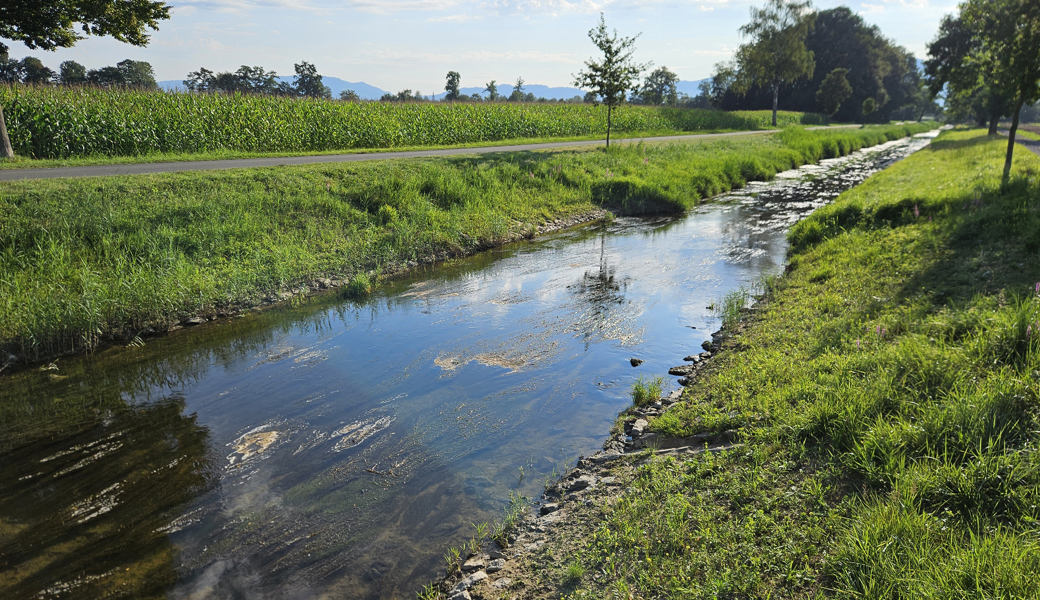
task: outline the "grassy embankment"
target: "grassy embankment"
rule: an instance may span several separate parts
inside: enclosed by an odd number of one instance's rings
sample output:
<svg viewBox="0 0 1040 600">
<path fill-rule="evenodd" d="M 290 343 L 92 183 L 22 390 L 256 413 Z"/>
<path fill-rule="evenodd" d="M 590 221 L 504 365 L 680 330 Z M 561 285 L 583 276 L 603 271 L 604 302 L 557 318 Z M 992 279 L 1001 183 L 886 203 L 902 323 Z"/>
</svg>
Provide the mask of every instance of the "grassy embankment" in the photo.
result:
<svg viewBox="0 0 1040 600">
<path fill-rule="evenodd" d="M 15 153 L 22 158 L 0 162 L 0 168 L 277 156 L 382 149 L 404 149 L 458 147 L 496 143 L 597 139 L 606 133 L 606 108 L 583 104 L 457 103 L 353 103 L 241 95 L 200 95 L 87 88 L 0 86 L 0 97 Z M 613 132 L 615 136 L 672 135 L 679 133 L 769 129 L 769 111 L 736 112 L 632 106 L 616 113 Z M 824 116 L 783 111 L 779 116 L 780 126 L 825 124 Z"/>
<path fill-rule="evenodd" d="M 925 126 L 891 126 L 854 130 L 814 131 L 790 130 L 774 136 L 579 151 L 500 154 L 477 157 L 204 172 L 147 176 L 14 182 L 0 185 L 0 349 L 30 360 L 92 348 L 105 339 L 126 339 L 147 328 L 161 330 L 185 317 L 255 303 L 272 291 L 290 289 L 322 277 L 345 278 L 372 270 L 392 271 L 407 262 L 462 255 L 534 233 L 536 225 L 605 207 L 618 213 L 677 212 L 691 207 L 697 200 L 809 161 L 837 155 L 920 130 Z"/>
<path fill-rule="evenodd" d="M 629 493 L 605 507 L 578 550 L 554 562 L 561 566 L 542 575 L 579 598 L 1035 598 L 1040 586 L 1040 405 L 1040 159 L 1029 152 L 1016 153 L 1014 181 L 1000 190 L 1005 141 L 974 131 L 946 133 L 930 147 L 872 178 L 797 225 L 789 235 L 793 245 L 789 273 L 768 283 L 766 300 L 732 334 L 711 370 L 686 391 L 683 402 L 650 425 L 670 436 L 737 428 L 746 446 L 723 455 L 655 460 L 635 472 Z"/>
</svg>

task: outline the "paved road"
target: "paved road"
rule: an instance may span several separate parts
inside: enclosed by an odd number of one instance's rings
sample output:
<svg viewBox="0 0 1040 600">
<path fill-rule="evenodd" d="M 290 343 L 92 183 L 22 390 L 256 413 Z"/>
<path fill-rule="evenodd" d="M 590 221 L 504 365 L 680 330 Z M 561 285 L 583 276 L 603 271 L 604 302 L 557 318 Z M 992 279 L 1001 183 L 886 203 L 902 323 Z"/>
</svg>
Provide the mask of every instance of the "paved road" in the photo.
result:
<svg viewBox="0 0 1040 600">
<path fill-rule="evenodd" d="M 398 152 L 383 152 L 356 154 L 337 154 L 267 158 L 129 164 L 50 168 L 12 169 L 0 170 L 0 181 L 30 180 L 69 177 L 85 177 L 147 174 L 242 168 L 369 161 L 408 158 L 430 157 L 568 148 L 604 144 L 603 140 L 560 142 L 435 150 L 425 150 Z M 773 133 L 778 130 L 762 130 L 724 133 L 668 136 L 617 140 L 618 143 L 635 143 L 643 141 L 684 141 L 716 137 L 729 137 Z"/>
<path fill-rule="evenodd" d="M 85 166 L 75 167 L 15 169 L 0 169 L 0 181 L 36 180 L 69 177 L 87 177 L 148 174 L 244 168 L 318 164 L 461 155 L 484 154 L 500 152 L 529 151 L 590 146 L 603 144 L 605 140 L 588 140 L 584 141 L 558 142 L 433 150 L 294 156 L 275 158 L 230 159 L 220 160 Z M 736 132 L 619 139 L 615 143 L 628 143 L 674 141 L 687 141 L 708 138 L 754 135 L 775 133 L 780 130 L 737 131 Z M 857 124 L 825 127 L 806 127 L 807 130 L 861 127 Z"/>
<path fill-rule="evenodd" d="M 1040 141 L 1037 141 L 1024 138 L 1017 134 L 1015 140 L 1016 144 L 1023 146 L 1030 150 L 1035 154 L 1040 155 Z M 1006 137 L 1009 135 L 1009 131 L 1005 129 L 998 129 L 1000 134 Z"/>
</svg>

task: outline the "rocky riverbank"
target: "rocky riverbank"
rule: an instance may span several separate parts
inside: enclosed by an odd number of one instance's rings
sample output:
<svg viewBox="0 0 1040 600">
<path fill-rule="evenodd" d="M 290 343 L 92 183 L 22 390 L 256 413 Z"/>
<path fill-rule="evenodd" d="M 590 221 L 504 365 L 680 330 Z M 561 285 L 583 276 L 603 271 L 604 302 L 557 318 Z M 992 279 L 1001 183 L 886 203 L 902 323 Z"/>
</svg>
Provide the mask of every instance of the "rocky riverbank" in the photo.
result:
<svg viewBox="0 0 1040 600">
<path fill-rule="evenodd" d="M 684 388 L 710 368 L 711 359 L 726 347 L 722 331 L 712 334 L 712 342 L 704 342 L 703 351 L 685 357 L 684 364 L 670 369 L 669 374 L 679 377 L 680 388 L 645 406 L 632 406 L 620 414 L 601 450 L 592 456 L 579 458 L 575 466 L 551 485 L 516 526 L 500 541 L 487 542 L 479 552 L 468 553 L 460 567 L 434 582 L 421 599 L 444 598 L 451 600 L 540 600 L 560 597 L 568 593 L 582 576 L 579 565 L 571 566 L 560 563 L 586 542 L 602 521 L 607 509 L 633 491 L 631 486 L 637 475 L 637 470 L 655 457 L 673 456 L 678 458 L 733 450 L 740 447 L 737 432 L 703 433 L 681 438 L 667 437 L 648 429 L 649 421 L 690 400 L 684 396 Z"/>
</svg>

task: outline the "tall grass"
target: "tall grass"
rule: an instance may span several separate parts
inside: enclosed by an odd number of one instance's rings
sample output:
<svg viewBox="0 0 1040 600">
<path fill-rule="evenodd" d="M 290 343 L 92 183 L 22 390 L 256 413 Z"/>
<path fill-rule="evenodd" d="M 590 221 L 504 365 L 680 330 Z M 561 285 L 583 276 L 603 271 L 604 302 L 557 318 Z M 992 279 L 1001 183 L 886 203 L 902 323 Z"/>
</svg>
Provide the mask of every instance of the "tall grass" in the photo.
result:
<svg viewBox="0 0 1040 600">
<path fill-rule="evenodd" d="M 351 103 L 326 100 L 306 100 L 252 95 L 194 94 L 81 88 L 4 85 L 0 87 L 0 99 L 15 153 L 32 158 L 63 158 L 87 156 L 133 156 L 157 153 L 192 153 L 222 150 L 261 152 L 316 151 L 459 144 L 514 139 L 598 135 L 606 132 L 606 108 L 583 104 L 454 103 Z M 613 126 L 616 132 L 646 132 L 768 129 L 769 111 L 737 112 L 628 106 L 614 115 Z M 780 126 L 820 123 L 817 116 L 783 111 L 778 117 Z"/>
<path fill-rule="evenodd" d="M 803 154 L 773 136 L 575 152 L 521 153 L 447 159 L 241 170 L 132 177 L 73 179 L 0 184 L 0 350 L 33 359 L 93 347 L 111 335 L 125 340 L 148 328 L 161 329 L 186 316 L 254 302 L 275 290 L 294 288 L 322 277 L 353 278 L 347 293 L 364 295 L 374 282 L 361 275 L 376 268 L 387 272 L 406 262 L 466 254 L 527 234 L 544 221 L 606 207 L 619 213 L 680 212 L 704 198 L 805 162 Z M 884 135 L 899 136 L 918 129 L 901 127 L 884 128 Z M 855 136 L 857 132 L 818 131 L 810 136 Z M 871 139 L 878 135 L 869 128 L 858 134 Z"/>
<path fill-rule="evenodd" d="M 675 435 L 740 426 L 756 464 L 778 470 L 777 485 L 791 496 L 761 534 L 765 539 L 785 528 L 787 520 L 809 519 L 821 547 L 795 560 L 806 570 L 799 579 L 748 579 L 748 596 L 771 591 L 777 597 L 904 598 L 1032 598 L 1040 588 L 1040 453 L 1040 262 L 1039 159 L 1028 153 L 1016 159 L 1017 176 L 1009 186 L 1001 186 L 1004 145 L 980 132 L 945 133 L 931 147 L 875 176 L 792 229 L 793 250 L 787 275 L 771 287 L 771 297 L 718 360 L 715 373 L 694 383 L 686 403 L 651 424 L 656 431 Z M 709 529 L 683 521 L 679 527 L 727 548 L 737 539 L 721 525 Z M 733 561 L 770 556 L 782 548 L 754 545 L 730 556 Z M 829 491 L 822 502 L 808 492 L 806 477 Z M 732 462 L 726 466 L 747 474 L 749 465 Z M 661 515 L 625 517 L 643 523 Z M 706 486 L 698 486 L 690 495 L 700 498 Z"/>
</svg>

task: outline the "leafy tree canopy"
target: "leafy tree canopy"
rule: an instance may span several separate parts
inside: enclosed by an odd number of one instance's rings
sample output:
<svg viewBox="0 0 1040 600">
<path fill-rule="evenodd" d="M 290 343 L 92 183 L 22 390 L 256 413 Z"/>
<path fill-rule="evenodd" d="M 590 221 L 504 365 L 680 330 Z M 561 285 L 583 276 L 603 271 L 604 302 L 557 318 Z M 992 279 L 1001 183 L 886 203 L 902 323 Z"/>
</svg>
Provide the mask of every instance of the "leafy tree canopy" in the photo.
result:
<svg viewBox="0 0 1040 600">
<path fill-rule="evenodd" d="M 750 38 L 750 42 L 740 46 L 736 54 L 738 69 L 736 87 L 738 91 L 745 91 L 753 85 L 768 88 L 772 93 L 773 101 L 772 125 L 777 126 L 776 114 L 780 87 L 799 79 L 812 77 L 815 66 L 813 52 L 806 47 L 806 38 L 815 20 L 815 14 L 809 12 L 810 1 L 796 2 L 788 0 L 769 0 L 763 8 L 751 7 L 751 21 L 740 28 L 741 35 Z"/>
<path fill-rule="evenodd" d="M 843 68 L 836 68 L 829 73 L 824 79 L 816 95 L 816 99 L 823 108 L 825 113 L 829 115 L 835 114 L 842 103 L 851 96 L 853 90 L 846 77 L 849 69 Z"/>
<path fill-rule="evenodd" d="M 456 71 L 449 71 L 446 76 L 446 84 L 444 89 L 447 93 L 444 99 L 448 101 L 455 101 L 460 99 L 459 89 L 460 87 L 461 75 Z"/>
<path fill-rule="evenodd" d="M 0 5 L 0 39 L 18 41 L 33 49 L 51 50 L 61 47 L 70 47 L 87 35 L 110 36 L 120 41 L 138 46 L 145 46 L 150 38 L 145 29 L 158 30 L 158 21 L 170 18 L 170 8 L 164 1 L 150 0 L 4 0 Z M 0 51 L 6 52 L 9 47 L 0 41 Z"/>
<path fill-rule="evenodd" d="M 677 85 L 679 78 L 677 74 L 669 70 L 665 65 L 651 72 L 645 79 L 639 93 L 640 100 L 643 104 L 656 105 L 668 104 L 674 106 L 678 101 Z"/>
</svg>

